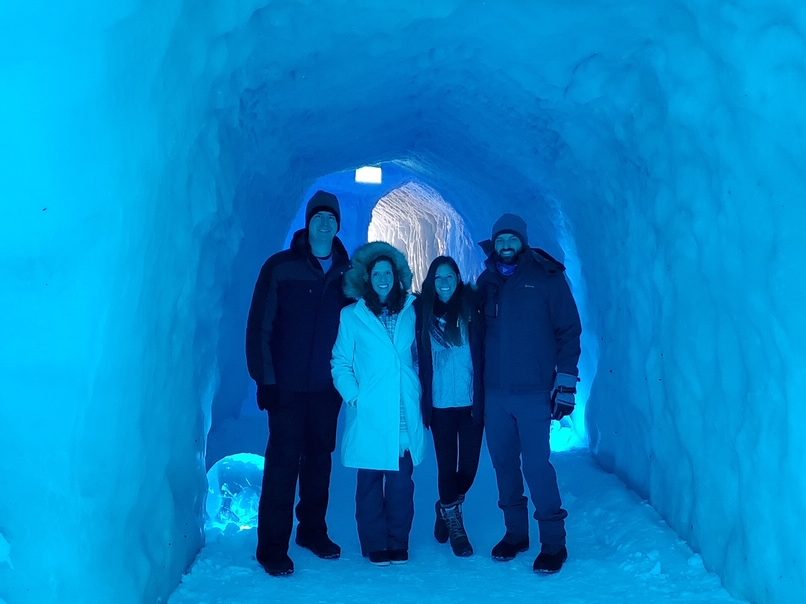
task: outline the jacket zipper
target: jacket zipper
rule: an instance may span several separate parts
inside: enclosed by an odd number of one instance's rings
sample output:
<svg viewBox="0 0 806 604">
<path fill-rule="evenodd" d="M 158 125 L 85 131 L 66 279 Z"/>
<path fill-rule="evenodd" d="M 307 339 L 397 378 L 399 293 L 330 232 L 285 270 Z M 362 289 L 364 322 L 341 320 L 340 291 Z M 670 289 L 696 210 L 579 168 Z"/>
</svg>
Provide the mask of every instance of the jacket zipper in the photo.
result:
<svg viewBox="0 0 806 604">
<path fill-rule="evenodd" d="M 505 367 L 504 358 L 505 343 L 508 339 L 508 334 L 505 332 L 506 326 L 505 322 L 501 319 L 501 310 L 503 305 L 504 295 L 504 291 L 512 277 L 508 279 L 498 276 L 499 283 L 498 292 L 498 296 L 496 302 L 496 318 L 499 323 L 499 345 L 497 357 L 499 388 L 504 389 L 506 385 L 506 381 L 504 371 Z"/>
<path fill-rule="evenodd" d="M 322 276 L 321 278 L 322 288 L 319 299 L 319 302 L 316 307 L 313 323 L 314 328 L 313 337 L 311 337 L 307 362 L 306 373 L 307 388 L 310 390 L 312 386 L 311 381 L 311 364 L 315 345 L 316 337 L 315 337 L 319 327 L 319 323 L 321 312 L 321 307 L 325 296 L 327 285 L 327 275 L 320 266 Z M 309 267 L 314 273 L 317 279 L 319 279 L 319 271 L 311 265 L 310 258 L 308 259 Z M 312 289 L 308 292 L 312 294 Z"/>
</svg>

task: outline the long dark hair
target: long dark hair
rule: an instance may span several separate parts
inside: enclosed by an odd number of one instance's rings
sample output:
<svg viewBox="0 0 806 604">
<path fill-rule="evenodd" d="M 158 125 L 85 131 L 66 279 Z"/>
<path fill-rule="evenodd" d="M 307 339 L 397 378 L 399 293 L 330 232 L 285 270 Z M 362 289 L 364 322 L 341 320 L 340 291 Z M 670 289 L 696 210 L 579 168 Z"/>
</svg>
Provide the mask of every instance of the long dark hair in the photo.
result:
<svg viewBox="0 0 806 604">
<path fill-rule="evenodd" d="M 405 300 L 405 296 L 400 281 L 398 268 L 393 260 L 389 256 L 381 255 L 371 261 L 367 268 L 367 283 L 364 297 L 367 307 L 378 317 L 386 307 L 390 313 L 394 314 L 398 313 L 402 310 Z M 375 266 L 381 261 L 385 261 L 389 263 L 392 269 L 393 277 L 394 281 L 385 303 L 381 303 L 380 299 L 371 284 L 371 276 Z"/>
<path fill-rule="evenodd" d="M 421 344 L 425 346 L 426 340 L 430 338 L 436 316 L 444 318 L 445 322 L 444 337 L 445 343 L 452 346 L 458 346 L 462 344 L 462 331 L 460 323 L 469 324 L 472 314 L 472 302 L 470 298 L 471 288 L 462 281 L 460 269 L 454 259 L 448 256 L 439 256 L 432 261 L 422 285 L 421 297 L 422 323 Z M 436 293 L 435 280 L 437 269 L 443 265 L 447 265 L 456 274 L 457 286 L 453 294 L 447 303 L 440 302 Z"/>
</svg>

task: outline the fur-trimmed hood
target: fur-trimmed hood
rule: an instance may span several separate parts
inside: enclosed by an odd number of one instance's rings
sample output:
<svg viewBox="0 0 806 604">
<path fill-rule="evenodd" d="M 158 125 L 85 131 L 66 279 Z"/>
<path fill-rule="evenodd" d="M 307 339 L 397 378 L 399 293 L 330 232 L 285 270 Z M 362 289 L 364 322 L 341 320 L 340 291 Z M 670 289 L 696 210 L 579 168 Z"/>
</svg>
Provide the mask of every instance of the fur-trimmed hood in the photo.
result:
<svg viewBox="0 0 806 604">
<path fill-rule="evenodd" d="M 369 286 L 368 266 L 377 258 L 381 256 L 388 256 L 395 265 L 403 292 L 410 293 L 413 275 L 404 253 L 393 246 L 385 242 L 376 241 L 365 244 L 358 248 L 354 253 L 351 260 L 351 268 L 344 274 L 343 291 L 347 297 L 357 300 L 363 298 Z"/>
</svg>

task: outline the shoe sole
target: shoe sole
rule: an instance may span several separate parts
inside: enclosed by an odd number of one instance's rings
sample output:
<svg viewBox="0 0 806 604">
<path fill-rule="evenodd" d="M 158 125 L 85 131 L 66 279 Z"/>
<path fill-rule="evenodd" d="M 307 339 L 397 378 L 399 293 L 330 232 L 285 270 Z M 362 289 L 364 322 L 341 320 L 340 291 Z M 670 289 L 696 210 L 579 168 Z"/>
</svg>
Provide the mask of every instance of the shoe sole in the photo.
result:
<svg viewBox="0 0 806 604">
<path fill-rule="evenodd" d="M 299 541 L 295 541 L 298 546 L 308 550 L 312 553 L 318 557 L 322 559 L 336 559 L 340 558 L 341 552 L 329 554 L 324 554 L 315 550 L 314 548 L 307 544 Z"/>
<path fill-rule="evenodd" d="M 561 568 L 553 569 L 543 569 L 533 568 L 533 571 L 537 574 L 544 574 L 548 575 L 551 574 L 555 574 L 561 571 L 564 565 L 567 560 L 567 556 L 562 562 Z"/>
<path fill-rule="evenodd" d="M 407 564 L 408 562 L 408 560 L 394 560 L 389 562 L 391 563 L 389 564 L 396 565 L 400 565 Z"/>
<path fill-rule="evenodd" d="M 371 564 L 375 566 L 381 567 L 385 567 L 390 565 L 391 564 L 389 561 L 379 562 L 374 562 L 370 561 Z"/>
<path fill-rule="evenodd" d="M 267 571 L 267 572 L 270 576 L 277 577 L 288 577 L 294 574 L 294 573 L 293 569 L 289 571 Z"/>
<path fill-rule="evenodd" d="M 309 551 L 319 558 L 322 559 L 332 560 L 339 559 L 341 554 L 340 553 L 330 554 L 325 554 L 318 552 L 311 548 L 303 545 L 299 546 Z"/>
<path fill-rule="evenodd" d="M 496 556 L 493 555 L 492 558 L 493 560 L 502 562 L 514 560 L 516 556 L 520 553 L 526 552 L 530 548 L 526 547 L 518 549 L 516 554 L 510 557 Z"/>
<path fill-rule="evenodd" d="M 537 574 L 555 574 L 561 571 L 563 567 L 568 559 L 567 551 L 566 550 L 561 558 L 559 567 L 555 569 L 539 568 L 533 567 L 533 571 Z M 535 563 L 536 565 L 537 561 L 536 559 Z"/>
<path fill-rule="evenodd" d="M 271 576 L 280 577 L 292 575 L 294 571 L 293 565 L 291 568 L 279 569 L 271 569 L 267 567 L 264 563 L 258 560 L 258 562 L 265 572 Z"/>
<path fill-rule="evenodd" d="M 454 556 L 459 557 L 468 557 L 473 556 L 474 552 L 473 548 L 468 539 L 464 539 L 458 544 L 451 543 L 451 549 Z"/>
</svg>

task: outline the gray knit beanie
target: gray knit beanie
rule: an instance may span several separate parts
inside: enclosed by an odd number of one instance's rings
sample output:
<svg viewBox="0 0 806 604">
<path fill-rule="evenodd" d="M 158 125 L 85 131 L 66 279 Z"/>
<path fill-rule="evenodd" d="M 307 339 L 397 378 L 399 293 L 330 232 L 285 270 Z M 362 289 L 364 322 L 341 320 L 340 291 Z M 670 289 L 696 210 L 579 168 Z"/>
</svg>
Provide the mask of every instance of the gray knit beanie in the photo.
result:
<svg viewBox="0 0 806 604">
<path fill-rule="evenodd" d="M 492 230 L 492 235 L 491 240 L 494 243 L 497 236 L 503 233 L 511 233 L 517 236 L 521 241 L 523 247 L 528 247 L 527 225 L 523 218 L 517 215 L 510 213 L 504 213 L 494 224 Z"/>
<path fill-rule="evenodd" d="M 333 194 L 325 191 L 319 190 L 311 197 L 306 206 L 305 219 L 306 229 L 311 219 L 317 212 L 326 211 L 333 213 L 336 219 L 338 227 L 340 227 L 340 210 L 338 198 Z"/>
</svg>

